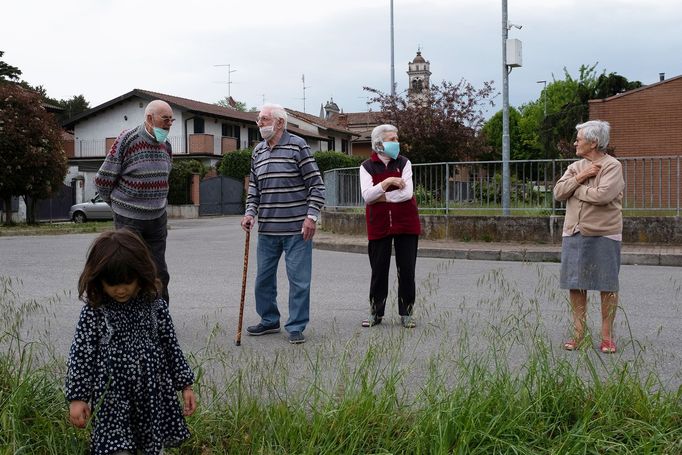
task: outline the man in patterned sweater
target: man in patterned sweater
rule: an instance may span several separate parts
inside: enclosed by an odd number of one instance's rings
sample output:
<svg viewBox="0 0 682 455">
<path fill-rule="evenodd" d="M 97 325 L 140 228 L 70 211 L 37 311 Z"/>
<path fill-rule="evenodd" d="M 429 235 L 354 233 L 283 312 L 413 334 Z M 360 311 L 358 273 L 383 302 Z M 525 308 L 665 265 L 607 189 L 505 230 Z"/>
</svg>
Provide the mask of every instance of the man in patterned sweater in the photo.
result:
<svg viewBox="0 0 682 455">
<path fill-rule="evenodd" d="M 284 251 L 289 287 L 289 318 L 285 325 L 291 344 L 305 343 L 304 331 L 309 319 L 311 271 L 312 267 L 312 239 L 315 233 L 316 223 L 325 200 L 325 189 L 319 169 L 309 147 L 303 139 L 286 131 L 287 113 L 280 105 L 265 104 L 258 115 L 258 124 L 263 141 L 253 150 L 246 210 L 240 226 L 247 232 L 255 225 L 254 217 L 258 216 L 257 273 L 255 288 L 256 310 L 262 320 L 256 325 L 247 327 L 247 334 L 255 336 L 280 332 L 280 315 L 277 305 L 277 291 L 276 278 L 279 259 Z"/>
<path fill-rule="evenodd" d="M 151 250 L 163 286 L 162 296 L 168 303 L 169 299 L 168 289 L 169 275 L 165 258 L 167 231 L 167 216 L 166 211 L 169 175 L 172 167 L 172 154 L 171 145 L 166 138 L 174 120 L 172 110 L 169 104 L 160 100 L 153 100 L 146 106 L 144 123 L 133 129 L 124 131 L 118 136 L 95 177 L 95 183 L 101 198 L 110 205 L 114 214 L 114 224 L 116 229 L 126 227 L 139 233 Z"/>
</svg>

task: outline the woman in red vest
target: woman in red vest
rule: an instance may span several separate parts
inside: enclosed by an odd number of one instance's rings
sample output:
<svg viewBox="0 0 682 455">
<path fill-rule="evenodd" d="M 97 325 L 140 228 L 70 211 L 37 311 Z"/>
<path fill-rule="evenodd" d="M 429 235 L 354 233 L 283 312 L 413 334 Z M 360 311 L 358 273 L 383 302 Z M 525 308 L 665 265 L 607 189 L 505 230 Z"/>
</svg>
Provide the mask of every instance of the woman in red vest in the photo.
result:
<svg viewBox="0 0 682 455">
<path fill-rule="evenodd" d="M 413 192 L 412 169 L 410 161 L 399 153 L 400 147 L 397 127 L 390 125 L 379 125 L 372 131 L 371 138 L 373 153 L 360 167 L 360 178 L 362 195 L 366 205 L 366 219 L 368 238 L 368 253 L 372 271 L 369 296 L 371 316 L 362 322 L 362 327 L 370 327 L 381 323 L 384 315 L 388 290 L 389 273 L 392 248 L 395 247 L 395 258 L 398 275 L 398 306 L 402 327 L 415 328 L 415 323 L 412 317 L 412 312 L 415 299 L 415 269 L 419 235 L 421 231 L 416 201 Z"/>
</svg>

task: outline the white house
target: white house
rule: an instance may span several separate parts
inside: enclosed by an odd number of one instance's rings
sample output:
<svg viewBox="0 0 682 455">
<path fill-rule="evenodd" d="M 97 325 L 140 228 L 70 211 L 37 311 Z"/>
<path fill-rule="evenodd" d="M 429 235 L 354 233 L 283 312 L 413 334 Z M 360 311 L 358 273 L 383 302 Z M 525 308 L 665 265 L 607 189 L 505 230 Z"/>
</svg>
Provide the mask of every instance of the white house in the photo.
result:
<svg viewBox="0 0 682 455">
<path fill-rule="evenodd" d="M 153 99 L 165 100 L 172 108 L 175 121 L 168 138 L 172 146 L 174 159 L 196 159 L 208 166 L 215 166 L 224 154 L 253 146 L 261 140 L 256 123 L 257 112 L 243 112 L 217 105 L 140 89 L 134 90 L 86 111 L 69 120 L 63 127 L 73 131 L 73 147 L 66 147 L 70 165 L 68 181 L 77 176 L 85 177 L 82 195 L 77 199 L 94 197 L 95 190 L 93 178 L 114 141 L 121 131 L 133 128 L 143 123 L 145 106 Z M 349 143 L 353 133 L 342 128 L 315 124 L 292 114 L 288 126 L 289 131 L 306 139 L 313 152 L 334 149 L 341 151 L 344 143 Z"/>
</svg>

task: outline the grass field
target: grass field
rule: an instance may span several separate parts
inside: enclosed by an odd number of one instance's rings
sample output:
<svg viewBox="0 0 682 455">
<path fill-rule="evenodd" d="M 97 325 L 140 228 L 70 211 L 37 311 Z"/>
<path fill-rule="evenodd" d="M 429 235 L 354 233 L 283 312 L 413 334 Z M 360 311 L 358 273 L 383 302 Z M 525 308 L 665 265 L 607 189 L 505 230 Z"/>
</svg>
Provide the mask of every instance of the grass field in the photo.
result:
<svg viewBox="0 0 682 455">
<path fill-rule="evenodd" d="M 0 224 L 0 236 L 42 235 L 54 235 L 80 233 L 93 233 L 102 232 L 113 228 L 113 221 L 90 221 L 85 223 L 77 224 L 78 223 L 68 222 L 43 223 L 32 225 L 24 223 L 20 223 L 9 225 Z"/>
<path fill-rule="evenodd" d="M 206 322 L 206 348 L 188 355 L 198 377 L 197 392 L 201 406 L 189 420 L 192 436 L 181 448 L 166 453 L 201 454 L 509 454 L 682 454 L 682 391 L 662 385 L 655 366 L 638 355 L 633 359 L 601 355 L 592 349 L 568 354 L 553 348 L 538 307 L 538 298 L 559 299 L 554 283 L 540 275 L 535 296 L 523 296 L 500 273 L 493 271 L 480 278 L 479 286 L 493 291 L 479 305 L 481 312 L 469 315 L 440 314 L 428 304 L 429 296 L 438 292 L 438 283 L 419 283 L 420 320 L 429 322 L 418 328 L 415 336 L 402 329 L 377 331 L 364 342 L 305 344 L 303 349 L 283 349 L 270 357 L 244 350 L 229 352 L 215 340 L 225 328 Z M 50 333 L 31 329 L 31 318 L 50 318 L 59 296 L 45 302 L 27 301 L 21 297 L 21 282 L 0 277 L 0 454 L 87 454 L 89 432 L 72 428 L 66 421 L 66 406 L 62 389 L 65 366 L 64 356 L 51 351 Z M 439 337 L 438 349 L 427 353 L 418 352 L 418 337 Z M 512 350 L 524 352 L 522 363 L 510 362 Z M 489 341 L 484 346 L 477 341 L 476 334 Z M 418 362 L 404 362 L 412 355 Z"/>
</svg>

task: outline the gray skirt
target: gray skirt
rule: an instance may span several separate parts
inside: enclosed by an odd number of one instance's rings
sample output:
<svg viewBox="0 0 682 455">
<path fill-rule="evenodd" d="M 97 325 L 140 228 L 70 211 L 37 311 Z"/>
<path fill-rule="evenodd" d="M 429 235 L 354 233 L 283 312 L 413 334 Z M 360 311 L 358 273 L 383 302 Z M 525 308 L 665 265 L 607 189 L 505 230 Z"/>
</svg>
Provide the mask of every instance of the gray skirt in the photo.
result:
<svg viewBox="0 0 682 455">
<path fill-rule="evenodd" d="M 560 279 L 560 289 L 567 289 L 591 290 L 617 292 L 619 288 L 619 273 L 621 258 L 621 242 L 600 236 L 594 237 L 583 236 L 580 232 L 570 237 L 563 237 L 562 244 Z"/>
</svg>

